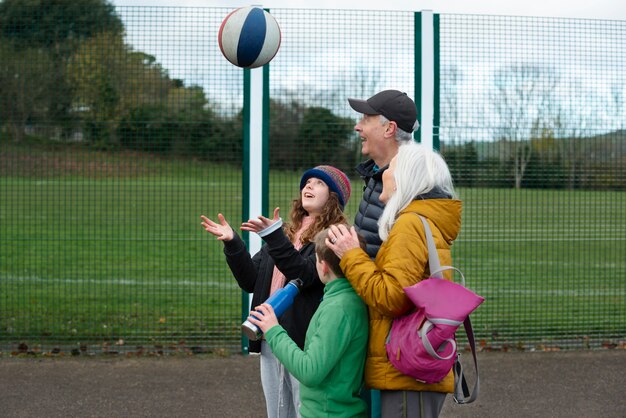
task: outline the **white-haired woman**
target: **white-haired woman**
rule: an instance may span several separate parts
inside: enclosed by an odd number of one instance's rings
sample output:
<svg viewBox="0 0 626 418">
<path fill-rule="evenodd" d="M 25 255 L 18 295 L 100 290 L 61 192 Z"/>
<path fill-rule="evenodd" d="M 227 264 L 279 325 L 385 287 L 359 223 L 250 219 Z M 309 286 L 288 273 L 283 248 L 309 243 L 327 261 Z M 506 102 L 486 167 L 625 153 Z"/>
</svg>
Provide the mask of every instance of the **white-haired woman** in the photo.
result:
<svg viewBox="0 0 626 418">
<path fill-rule="evenodd" d="M 418 215 L 426 217 L 432 231 L 442 265 L 451 265 L 450 246 L 459 233 L 461 222 L 461 201 L 456 199 L 450 172 L 446 163 L 438 153 L 423 145 L 412 142 L 400 147 L 398 152 L 383 175 L 383 189 L 380 198 L 386 205 L 379 221 L 379 233 L 383 243 L 374 262 L 359 246 L 358 237 L 354 228 L 349 229 L 342 225 L 332 225 L 327 244 L 341 259 L 340 265 L 351 285 L 368 306 L 370 334 L 365 376 L 366 386 L 381 391 L 381 410 L 383 418 L 398 417 L 437 417 L 441 410 L 447 393 L 453 392 L 454 377 L 451 370 L 441 382 L 429 385 L 421 383 L 395 369 L 388 360 L 385 347 L 385 342 L 394 318 L 405 314 L 413 308 L 403 289 L 429 277 L 428 256 L 424 227 Z"/>
</svg>

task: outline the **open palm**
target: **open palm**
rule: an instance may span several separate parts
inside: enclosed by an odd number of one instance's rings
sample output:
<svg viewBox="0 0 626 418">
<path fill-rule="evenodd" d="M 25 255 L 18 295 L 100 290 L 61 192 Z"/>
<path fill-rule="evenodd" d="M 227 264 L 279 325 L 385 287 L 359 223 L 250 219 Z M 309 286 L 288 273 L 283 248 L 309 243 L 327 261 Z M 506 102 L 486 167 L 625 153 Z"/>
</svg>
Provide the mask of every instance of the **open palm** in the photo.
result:
<svg viewBox="0 0 626 418">
<path fill-rule="evenodd" d="M 221 213 L 219 213 L 218 216 L 219 223 L 216 222 L 201 214 L 201 226 L 208 232 L 214 235 L 218 240 L 223 241 L 231 241 L 234 237 L 234 231 Z"/>
<path fill-rule="evenodd" d="M 246 222 L 242 222 L 241 228 L 242 230 L 251 232 L 258 233 L 264 230 L 280 220 L 279 212 L 281 208 L 275 207 L 274 212 L 273 219 L 270 219 L 261 215 L 256 218 L 258 219 L 251 219 Z"/>
</svg>

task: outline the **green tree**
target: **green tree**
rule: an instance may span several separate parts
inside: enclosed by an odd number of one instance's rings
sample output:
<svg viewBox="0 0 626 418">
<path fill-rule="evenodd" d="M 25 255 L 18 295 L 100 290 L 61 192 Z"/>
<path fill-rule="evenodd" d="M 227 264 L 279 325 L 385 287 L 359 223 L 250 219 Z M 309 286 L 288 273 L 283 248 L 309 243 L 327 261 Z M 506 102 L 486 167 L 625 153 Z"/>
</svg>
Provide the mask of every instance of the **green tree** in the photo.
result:
<svg viewBox="0 0 626 418">
<path fill-rule="evenodd" d="M 139 150 L 205 158 L 218 154 L 221 146 L 228 148 L 232 146 L 226 129 L 209 107 L 203 89 L 198 86 L 185 87 L 182 80 L 172 80 L 153 56 L 132 50 L 119 34 L 103 32 L 83 41 L 69 63 L 68 72 L 76 90 L 75 105 L 84 121 L 88 139 L 99 144 L 116 145 Z"/>
<path fill-rule="evenodd" d="M 307 107 L 298 101 L 294 99 L 286 103 L 270 100 L 270 133 L 269 137 L 270 165 L 274 168 L 297 170 L 321 164 L 332 164 L 349 171 L 356 163 L 360 143 L 354 142 L 351 134 L 354 123 L 352 119 L 339 117 L 332 113 L 329 109 L 321 107 Z"/>
<path fill-rule="evenodd" d="M 164 153 L 225 162 L 240 162 L 242 145 L 241 136 L 241 120 L 239 115 L 233 118 L 219 119 L 208 106 L 203 89 L 197 86 L 187 87 L 177 81 L 171 81 L 168 96 L 161 100 L 146 100 L 125 111 L 119 123 L 117 134 L 122 147 L 158 153 Z"/>
<path fill-rule="evenodd" d="M 74 99 L 73 108 L 77 110 L 85 125 L 87 137 L 90 141 L 112 144 L 119 142 L 115 135 L 120 120 L 144 105 L 148 105 L 153 108 L 147 113 L 154 114 L 154 106 L 167 108 L 169 102 L 175 102 L 170 99 L 171 91 L 184 90 L 184 88 L 176 88 L 176 82 L 172 81 L 153 56 L 134 51 L 126 45 L 120 34 L 102 32 L 82 42 L 68 64 L 68 77 L 74 87 Z M 206 101 L 201 101 L 198 105 L 200 109 Z"/>
<path fill-rule="evenodd" d="M 554 137 L 554 132 L 549 129 L 544 129 L 540 138 L 530 140 L 533 151 L 533 157 L 529 162 L 524 180 L 522 182 L 522 187 L 527 188 L 539 188 L 560 189 L 565 188 L 567 184 L 566 180 L 567 176 L 558 142 Z"/>
<path fill-rule="evenodd" d="M 170 151 L 172 143 L 171 139 L 178 127 L 177 121 L 168 111 L 167 107 L 156 105 L 143 105 L 133 109 L 121 119 L 118 130 L 118 134 L 122 145 L 126 148 L 142 151 L 164 154 Z"/>
<path fill-rule="evenodd" d="M 0 40 L 0 120 L 6 124 L 13 140 L 17 142 L 22 140 L 25 134 L 25 128 L 28 121 L 32 121 L 46 111 L 47 95 L 52 87 L 50 78 L 46 75 L 52 70 L 52 64 L 47 55 L 40 50 L 31 48 L 16 49 Z"/>
<path fill-rule="evenodd" d="M 46 114 L 49 120 L 61 126 L 67 135 L 70 131 L 73 118 L 73 85 L 69 82 L 66 72 L 68 60 L 83 41 L 103 32 L 123 34 L 123 25 L 112 4 L 104 0 L 5 0 L 0 3 L 0 38 L 12 44 L 17 49 L 35 49 L 46 52 L 53 65 L 51 69 L 44 74 L 51 80 L 45 84 L 53 87 L 44 93 L 47 98 Z"/>
<path fill-rule="evenodd" d="M 201 142 L 199 146 L 190 149 L 190 155 L 211 161 L 226 163 L 240 164 L 242 160 L 243 148 L 243 115 L 242 111 L 233 117 L 218 117 L 208 109 L 203 115 L 203 121 L 194 121 L 193 125 L 194 129 L 191 138 L 192 143 L 198 142 L 196 138 L 201 138 Z"/>
<path fill-rule="evenodd" d="M 476 178 L 480 176 L 481 167 L 479 162 L 478 153 L 474 142 L 472 141 L 459 145 L 450 145 L 442 144 L 441 152 L 449 167 L 455 183 L 457 186 L 468 187 L 472 187 L 476 185 Z"/>
<path fill-rule="evenodd" d="M 303 118 L 304 106 L 295 99 L 289 102 L 284 103 L 279 101 L 270 99 L 269 151 L 270 166 L 283 169 L 283 168 L 294 169 L 300 165 L 294 153 L 294 141 L 298 136 L 298 131 Z"/>
<path fill-rule="evenodd" d="M 351 119 L 338 117 L 328 109 L 321 107 L 310 107 L 305 110 L 298 137 L 295 139 L 296 149 L 307 151 L 302 154 L 301 166 L 292 168 L 304 168 L 322 164 L 331 164 L 346 169 L 354 165 L 354 153 L 350 145 L 350 134 L 352 133 L 353 123 Z"/>
<path fill-rule="evenodd" d="M 76 43 L 92 37 L 101 32 L 106 32 L 119 34 L 123 33 L 123 25 L 121 19 L 116 15 L 114 7 L 110 2 L 103 0 L 3 0 L 0 4 L 0 35 L 4 38 L 10 40 L 20 47 L 40 48 L 52 50 L 58 55 L 70 56 Z"/>
</svg>

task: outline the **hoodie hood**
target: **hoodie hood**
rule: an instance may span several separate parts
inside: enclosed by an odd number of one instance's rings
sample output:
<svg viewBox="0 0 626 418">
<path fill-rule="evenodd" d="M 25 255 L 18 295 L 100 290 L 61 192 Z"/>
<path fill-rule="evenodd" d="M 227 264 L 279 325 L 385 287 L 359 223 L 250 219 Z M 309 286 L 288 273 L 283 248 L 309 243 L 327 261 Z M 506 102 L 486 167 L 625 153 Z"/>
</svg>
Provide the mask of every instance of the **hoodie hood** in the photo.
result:
<svg viewBox="0 0 626 418">
<path fill-rule="evenodd" d="M 399 213 L 402 214 L 411 212 L 416 213 L 430 220 L 441 232 L 445 240 L 450 243 L 456 239 L 460 231 L 461 225 L 462 204 L 461 200 L 445 198 L 426 199 L 419 197 L 409 204 L 405 209 Z"/>
</svg>

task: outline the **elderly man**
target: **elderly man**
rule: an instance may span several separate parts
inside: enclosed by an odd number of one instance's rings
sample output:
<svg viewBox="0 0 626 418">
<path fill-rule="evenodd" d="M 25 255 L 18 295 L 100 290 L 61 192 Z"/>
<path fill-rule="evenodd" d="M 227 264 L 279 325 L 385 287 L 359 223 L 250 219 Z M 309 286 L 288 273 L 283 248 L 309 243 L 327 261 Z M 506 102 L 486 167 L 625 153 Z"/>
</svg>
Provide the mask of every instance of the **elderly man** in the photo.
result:
<svg viewBox="0 0 626 418">
<path fill-rule="evenodd" d="M 359 134 L 362 142 L 362 153 L 370 158 L 358 165 L 356 169 L 365 182 L 364 192 L 354 223 L 357 230 L 367 240 L 367 253 L 373 259 L 376 255 L 381 244 L 381 240 L 378 234 L 378 220 L 384 209 L 384 205 L 379 199 L 382 188 L 382 175 L 392 158 L 396 155 L 401 144 L 413 140 L 412 134 L 419 126 L 417 119 L 417 110 L 414 101 L 404 93 L 397 90 L 384 90 L 365 100 L 348 98 L 349 103 L 352 108 L 363 115 L 354 128 Z"/>
</svg>

